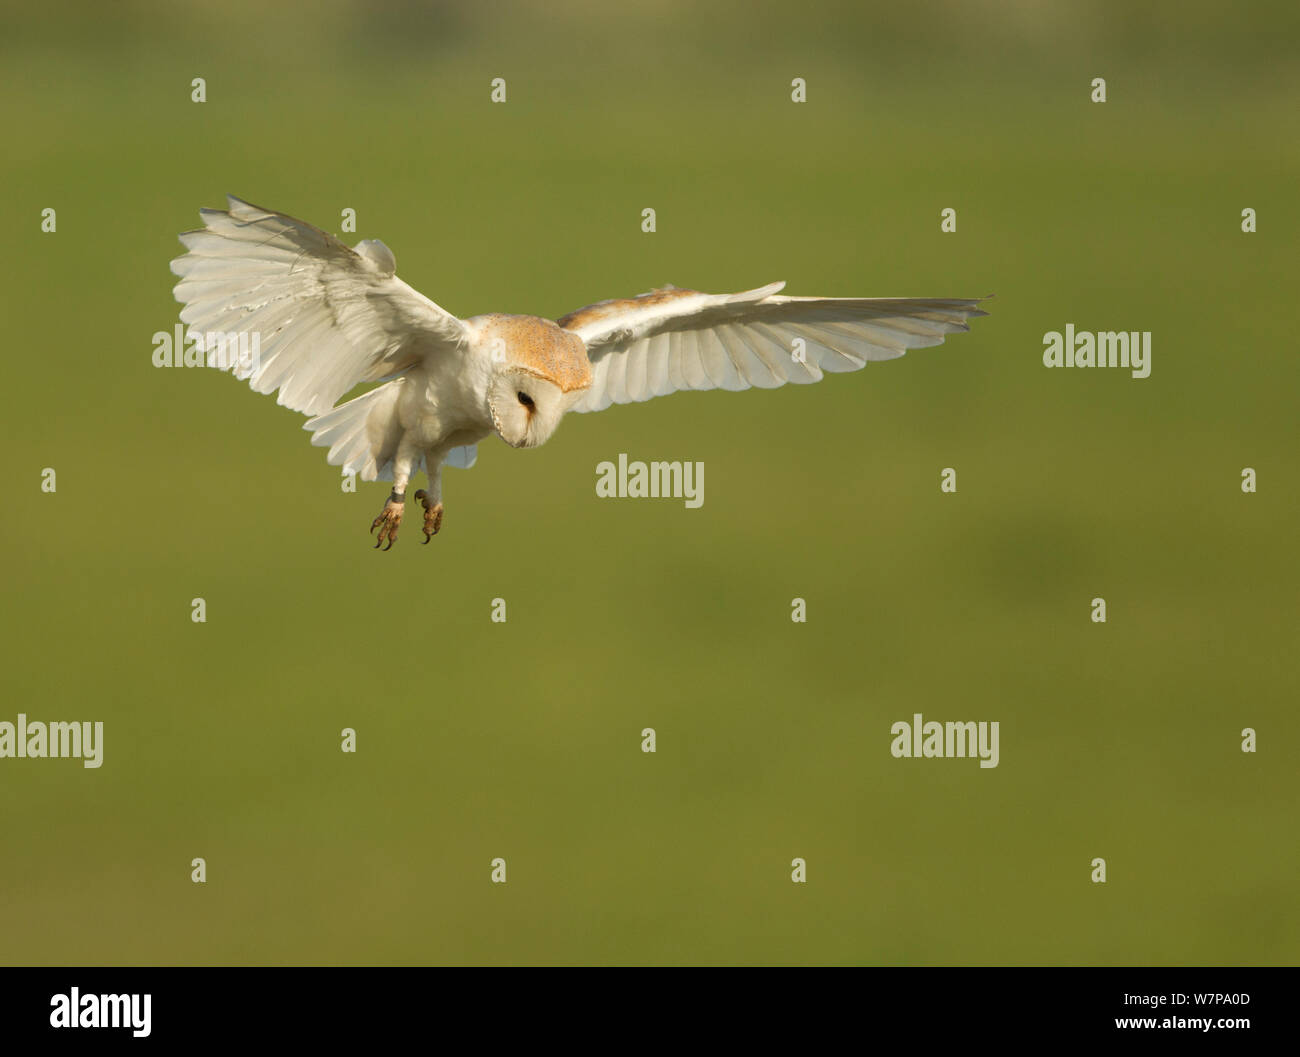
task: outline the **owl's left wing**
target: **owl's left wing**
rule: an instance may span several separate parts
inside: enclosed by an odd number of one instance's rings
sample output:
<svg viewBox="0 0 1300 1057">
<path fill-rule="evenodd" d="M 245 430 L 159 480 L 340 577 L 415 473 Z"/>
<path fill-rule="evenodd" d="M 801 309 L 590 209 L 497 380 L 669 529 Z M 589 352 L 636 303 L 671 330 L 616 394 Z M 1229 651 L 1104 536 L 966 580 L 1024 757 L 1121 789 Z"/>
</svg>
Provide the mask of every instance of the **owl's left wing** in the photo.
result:
<svg viewBox="0 0 1300 1057">
<path fill-rule="evenodd" d="M 558 324 L 584 338 L 593 367 L 593 384 L 572 410 L 583 412 L 603 410 L 612 403 L 638 402 L 680 390 L 772 388 L 788 383 L 809 383 L 821 380 L 823 373 L 860 370 L 867 362 L 901 357 L 908 349 L 937 345 L 951 332 L 969 330 L 968 319 L 988 314 L 978 308 L 981 299 L 876 299 L 796 297 L 779 295 L 785 284 L 780 282 L 744 292 L 722 296 L 669 287 L 628 299 L 607 301 L 582 308 L 558 320 Z"/>
<path fill-rule="evenodd" d="M 467 338 L 464 323 L 396 277 L 394 254 L 378 240 L 364 240 L 351 249 L 333 236 L 298 219 L 228 196 L 228 210 L 201 209 L 204 227 L 179 236 L 188 252 L 172 261 L 172 270 L 180 279 L 173 292 L 184 305 L 180 315 L 191 331 L 256 341 L 256 356 L 217 364 L 262 393 L 278 392 L 278 403 L 310 415 L 323 415 L 356 384 L 397 376 L 427 357 L 456 352 Z"/>
</svg>

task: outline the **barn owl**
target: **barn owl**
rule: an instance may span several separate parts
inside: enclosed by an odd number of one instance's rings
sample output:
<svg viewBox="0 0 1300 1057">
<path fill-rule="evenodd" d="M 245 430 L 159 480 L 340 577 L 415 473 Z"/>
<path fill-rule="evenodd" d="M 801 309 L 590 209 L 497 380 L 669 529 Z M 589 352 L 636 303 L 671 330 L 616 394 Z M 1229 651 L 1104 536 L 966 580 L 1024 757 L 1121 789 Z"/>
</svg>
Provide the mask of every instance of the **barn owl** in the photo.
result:
<svg viewBox="0 0 1300 1057">
<path fill-rule="evenodd" d="M 533 316 L 492 313 L 459 320 L 395 276 L 395 256 L 381 241 L 366 239 L 351 248 L 325 232 L 287 215 L 228 196 L 227 210 L 201 209 L 204 227 L 179 236 L 187 252 L 171 262 L 180 314 L 191 334 L 254 337 L 258 355 L 221 364 L 260 393 L 278 392 L 277 402 L 307 415 L 312 444 L 328 448 L 328 462 L 367 481 L 392 480 L 392 492 L 369 529 L 386 551 L 397 541 L 409 479 L 423 469 L 429 486 L 414 493 L 424 510 L 423 530 L 427 544 L 443 523 L 442 467 L 471 467 L 478 442 L 494 433 L 514 448 L 535 448 L 550 438 L 567 412 L 591 412 L 684 390 L 767 388 L 819 381 L 825 372 L 857 371 L 868 362 L 899 357 L 908 349 L 940 344 L 947 333 L 968 329 L 968 318 L 984 315 L 975 299 L 868 299 L 783 296 L 781 281 L 739 293 L 715 295 L 669 286 L 635 297 L 597 302 L 553 321 Z M 336 407 L 335 402 L 360 383 L 383 383 Z"/>
</svg>

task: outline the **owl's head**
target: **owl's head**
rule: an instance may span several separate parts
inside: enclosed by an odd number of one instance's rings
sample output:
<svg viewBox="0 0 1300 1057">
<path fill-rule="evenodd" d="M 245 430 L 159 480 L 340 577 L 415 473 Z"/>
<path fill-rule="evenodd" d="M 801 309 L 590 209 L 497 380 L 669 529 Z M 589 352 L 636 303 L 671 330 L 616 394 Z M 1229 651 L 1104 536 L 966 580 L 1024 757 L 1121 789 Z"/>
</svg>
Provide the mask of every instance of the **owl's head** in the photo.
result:
<svg viewBox="0 0 1300 1057">
<path fill-rule="evenodd" d="M 592 371 L 584 342 L 574 334 L 538 317 L 503 316 L 495 318 L 485 329 L 485 337 L 496 352 L 487 396 L 494 428 L 505 442 L 516 448 L 538 447 L 551 437 L 565 414 L 591 385 Z"/>
<path fill-rule="evenodd" d="M 554 382 L 526 371 L 515 369 L 506 369 L 497 372 L 490 386 L 489 401 L 494 427 L 501 438 L 514 448 L 535 448 L 548 440 L 573 402 Z"/>
</svg>

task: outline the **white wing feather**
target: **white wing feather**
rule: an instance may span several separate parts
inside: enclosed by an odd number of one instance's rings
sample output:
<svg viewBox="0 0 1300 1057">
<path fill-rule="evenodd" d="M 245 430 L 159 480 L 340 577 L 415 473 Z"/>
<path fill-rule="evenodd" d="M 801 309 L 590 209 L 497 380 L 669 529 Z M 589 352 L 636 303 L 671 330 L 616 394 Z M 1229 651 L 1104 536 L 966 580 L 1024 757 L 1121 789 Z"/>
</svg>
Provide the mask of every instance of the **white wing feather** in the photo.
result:
<svg viewBox="0 0 1300 1057">
<path fill-rule="evenodd" d="M 450 449 L 444 461 L 444 465 L 461 469 L 470 469 L 475 465 L 477 457 L 477 445 L 469 445 Z"/>
<path fill-rule="evenodd" d="M 228 196 L 228 211 L 202 209 L 205 227 L 179 236 L 189 252 L 171 262 L 172 272 L 181 277 L 175 288 L 176 299 L 185 304 L 180 317 L 194 332 L 257 336 L 260 347 L 257 358 L 225 365 L 259 393 L 279 392 L 278 403 L 311 415 L 325 412 L 354 385 L 398 375 L 428 356 L 456 349 L 465 339 L 464 324 L 395 276 L 395 259 L 385 245 L 366 239 L 355 250 L 309 224 Z"/>
<path fill-rule="evenodd" d="M 872 299 L 779 296 L 784 283 L 774 284 L 731 295 L 712 295 L 670 287 L 624 300 L 602 302 L 574 312 L 558 321 L 586 341 L 593 368 L 593 385 L 572 410 L 580 412 L 599 411 L 614 403 L 638 402 L 681 390 L 772 388 L 785 384 L 818 382 L 825 373 L 859 370 L 868 362 L 900 357 L 909 349 L 940 344 L 950 332 L 969 330 L 967 319 L 987 314 L 977 307 L 981 299 Z M 802 359 L 795 356 L 801 340 Z"/>
</svg>

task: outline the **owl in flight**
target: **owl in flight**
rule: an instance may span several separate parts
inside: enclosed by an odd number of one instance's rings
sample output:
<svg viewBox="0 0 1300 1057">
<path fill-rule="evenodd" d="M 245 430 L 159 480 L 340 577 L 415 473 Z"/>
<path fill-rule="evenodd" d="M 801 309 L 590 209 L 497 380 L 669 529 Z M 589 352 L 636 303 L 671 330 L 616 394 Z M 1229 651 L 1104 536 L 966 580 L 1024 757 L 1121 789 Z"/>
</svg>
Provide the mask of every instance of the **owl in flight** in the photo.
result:
<svg viewBox="0 0 1300 1057">
<path fill-rule="evenodd" d="M 354 249 L 305 222 L 228 196 L 228 210 L 201 209 L 204 227 L 179 236 L 188 252 L 171 262 L 182 319 L 191 334 L 253 337 L 256 354 L 222 364 L 260 393 L 278 392 L 277 402 L 307 415 L 312 444 L 328 448 L 328 461 L 367 480 L 392 480 L 392 493 L 369 529 L 388 550 L 398 536 L 409 478 L 423 469 L 429 485 L 414 494 L 423 507 L 425 543 L 439 530 L 443 515 L 441 472 L 444 464 L 467 469 L 475 461 L 477 443 L 494 432 L 513 448 L 533 448 L 547 441 L 568 411 L 590 412 L 684 390 L 767 388 L 820 381 L 824 372 L 858 371 L 869 361 L 895 359 L 911 348 L 938 345 L 948 333 L 969 329 L 967 319 L 983 315 L 977 299 L 874 299 L 783 296 L 782 281 L 735 294 L 713 295 L 670 286 L 634 297 L 598 302 L 553 321 L 534 316 L 493 313 L 459 320 L 395 276 L 395 255 L 379 240 L 361 240 Z M 360 383 L 384 383 L 335 408 L 336 401 Z"/>
</svg>

